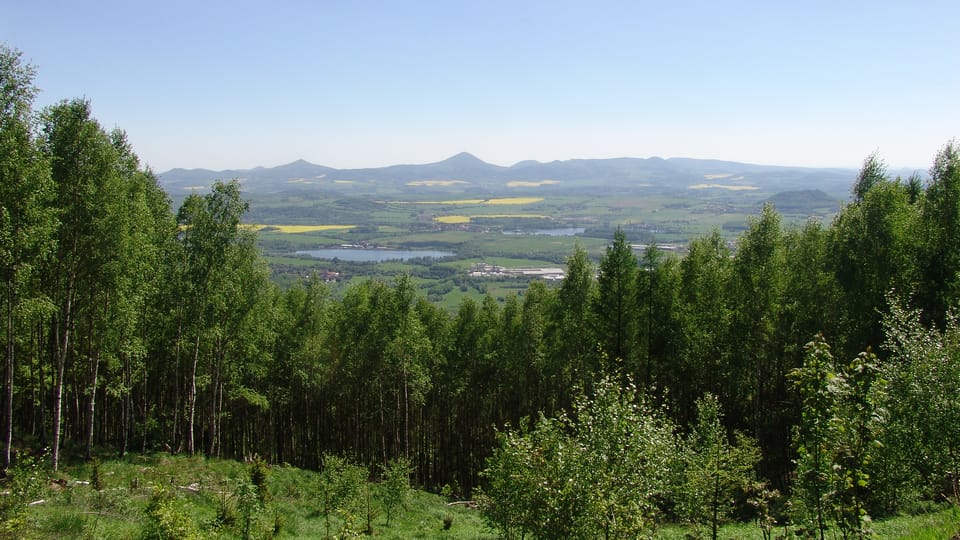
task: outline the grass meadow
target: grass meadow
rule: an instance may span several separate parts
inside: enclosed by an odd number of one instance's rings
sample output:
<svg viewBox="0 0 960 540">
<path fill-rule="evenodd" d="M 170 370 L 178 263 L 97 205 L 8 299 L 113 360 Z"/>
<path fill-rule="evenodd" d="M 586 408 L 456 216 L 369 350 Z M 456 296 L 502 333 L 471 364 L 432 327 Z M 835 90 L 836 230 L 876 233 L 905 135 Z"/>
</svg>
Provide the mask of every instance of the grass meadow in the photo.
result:
<svg viewBox="0 0 960 540">
<path fill-rule="evenodd" d="M 484 524 L 481 513 L 471 505 L 415 489 L 388 524 L 378 484 L 370 482 L 364 487 L 361 504 L 351 513 L 323 514 L 318 473 L 282 465 L 269 465 L 266 484 L 269 492 L 266 502 L 245 513 L 238 503 L 241 483 L 249 483 L 250 465 L 235 461 L 171 455 L 160 453 L 105 460 L 96 467 L 91 462 L 69 462 L 43 489 L 36 504 L 27 507 L 24 526 L 14 537 L 28 539 L 88 538 L 109 539 L 141 539 L 156 528 L 158 493 L 162 493 L 182 532 L 203 539 L 272 538 L 308 539 L 340 537 L 346 520 L 361 529 L 370 528 L 373 537 L 387 539 L 495 539 L 498 535 Z M 946 540 L 960 532 L 960 508 L 952 505 L 932 508 L 923 514 L 902 516 L 872 524 L 875 538 L 891 539 Z M 763 539 L 762 531 L 751 522 L 725 525 L 718 536 L 723 539 Z M 700 538 L 705 532 L 686 525 L 664 524 L 657 531 L 656 538 L 679 539 Z M 793 538 L 790 527 L 774 528 L 774 537 Z"/>
</svg>

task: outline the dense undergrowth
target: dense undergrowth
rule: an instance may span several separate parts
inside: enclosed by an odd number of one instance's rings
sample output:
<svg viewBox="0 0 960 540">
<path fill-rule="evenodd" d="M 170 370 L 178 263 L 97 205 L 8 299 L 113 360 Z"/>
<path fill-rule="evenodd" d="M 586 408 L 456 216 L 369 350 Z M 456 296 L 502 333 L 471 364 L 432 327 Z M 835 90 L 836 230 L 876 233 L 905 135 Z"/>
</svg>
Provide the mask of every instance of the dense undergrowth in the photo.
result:
<svg viewBox="0 0 960 540">
<path fill-rule="evenodd" d="M 41 484 L 33 496 L 6 538 L 178 538 L 341 538 L 371 534 L 380 538 L 493 538 L 483 525 L 479 512 L 436 495 L 412 489 L 387 524 L 388 500 L 385 483 L 368 481 L 364 474 L 355 485 L 340 485 L 336 500 L 326 506 L 324 477 L 319 473 L 281 465 L 265 466 L 259 487 L 254 481 L 262 462 L 244 463 L 228 460 L 155 454 L 69 465 L 56 474 L 40 471 Z"/>
<path fill-rule="evenodd" d="M 411 490 L 388 521 L 388 495 L 385 484 L 362 478 L 358 485 L 331 486 L 320 473 L 287 466 L 152 453 L 111 460 L 70 463 L 57 474 L 38 468 L 16 468 L 24 476 L 5 481 L 3 501 L 17 500 L 22 506 L 6 514 L 1 530 L 4 538 L 45 539 L 63 538 L 126 539 L 344 538 L 351 537 L 493 539 L 497 535 L 485 526 L 481 513 L 470 504 L 418 490 Z M 873 530 L 877 538 L 947 539 L 960 531 L 960 510 L 955 506 L 930 506 L 920 513 L 874 523 Z M 750 522 L 726 525 L 721 531 L 720 538 L 764 538 L 760 529 Z M 699 532 L 686 526 L 665 524 L 655 535 L 667 539 L 696 538 Z M 11 485 L 25 480 L 31 487 L 19 500 Z M 785 528 L 774 528 L 774 537 L 794 535 L 795 531 Z M 341 498 L 328 504 L 329 494 L 337 494 Z M 330 463 L 346 464 L 342 459 L 330 458 Z M 342 479 L 343 468 L 336 469 Z"/>
</svg>

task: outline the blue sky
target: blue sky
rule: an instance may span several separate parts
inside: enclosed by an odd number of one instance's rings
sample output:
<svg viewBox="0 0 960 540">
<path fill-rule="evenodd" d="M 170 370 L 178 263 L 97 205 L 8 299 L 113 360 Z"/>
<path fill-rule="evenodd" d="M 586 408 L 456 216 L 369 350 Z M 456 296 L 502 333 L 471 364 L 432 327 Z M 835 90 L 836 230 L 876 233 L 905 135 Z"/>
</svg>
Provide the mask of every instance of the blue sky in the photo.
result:
<svg viewBox="0 0 960 540">
<path fill-rule="evenodd" d="M 38 68 L 38 107 L 73 97 L 87 97 L 103 126 L 124 128 L 141 160 L 159 173 L 172 167 L 237 168 L 280 165 L 299 158 L 339 168 L 438 161 L 463 150 L 503 166 L 519 161 L 632 156 L 715 158 L 766 164 L 857 167 L 875 149 L 891 167 L 928 168 L 939 148 L 960 134 L 960 1 L 711 2 L 667 1 L 441 1 L 109 2 L 0 0 L 0 41 L 18 49 Z"/>
</svg>

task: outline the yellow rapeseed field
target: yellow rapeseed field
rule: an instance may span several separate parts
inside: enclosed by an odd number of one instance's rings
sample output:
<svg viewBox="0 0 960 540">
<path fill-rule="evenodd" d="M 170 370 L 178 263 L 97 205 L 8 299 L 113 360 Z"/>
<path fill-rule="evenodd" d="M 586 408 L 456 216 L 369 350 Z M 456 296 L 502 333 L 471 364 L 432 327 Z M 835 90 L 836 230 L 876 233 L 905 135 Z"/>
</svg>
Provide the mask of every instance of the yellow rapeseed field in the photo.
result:
<svg viewBox="0 0 960 540">
<path fill-rule="evenodd" d="M 455 224 L 470 223 L 473 219 L 484 218 L 490 219 L 529 218 L 548 218 L 544 215 L 528 214 L 481 214 L 479 215 L 464 216 L 462 215 L 454 215 L 438 216 L 434 218 L 434 221 L 446 224 Z"/>
<path fill-rule="evenodd" d="M 514 197 L 510 198 L 489 199 L 486 204 L 495 205 L 520 205 L 537 203 L 543 201 L 544 197 Z"/>
<path fill-rule="evenodd" d="M 357 225 L 277 225 L 251 224 L 246 226 L 254 231 L 258 231 L 269 228 L 278 232 L 291 234 L 313 232 L 337 230 L 349 230 L 355 228 Z"/>
<path fill-rule="evenodd" d="M 439 216 L 434 218 L 434 220 L 440 223 L 449 224 L 457 224 L 468 223 L 472 220 L 470 216 L 453 215 L 448 215 L 446 216 Z"/>
</svg>

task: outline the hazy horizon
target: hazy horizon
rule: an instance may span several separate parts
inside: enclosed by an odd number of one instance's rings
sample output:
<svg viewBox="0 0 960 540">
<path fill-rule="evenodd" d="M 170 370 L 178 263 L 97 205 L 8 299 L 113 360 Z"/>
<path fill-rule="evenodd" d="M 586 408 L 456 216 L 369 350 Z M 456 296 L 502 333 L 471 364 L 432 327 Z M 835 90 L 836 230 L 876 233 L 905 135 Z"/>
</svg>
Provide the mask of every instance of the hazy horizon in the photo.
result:
<svg viewBox="0 0 960 540">
<path fill-rule="evenodd" d="M 185 170 L 209 170 L 213 171 L 238 170 L 269 169 L 304 161 L 312 165 L 327 167 L 343 170 L 351 170 L 374 169 L 395 166 L 409 166 L 428 165 L 443 162 L 462 154 L 468 154 L 487 164 L 507 168 L 514 166 L 527 161 L 535 161 L 546 164 L 555 161 L 563 162 L 580 160 L 631 159 L 660 159 L 667 160 L 678 159 L 709 160 L 740 163 L 747 165 L 754 165 L 775 167 L 804 168 L 808 166 L 798 166 L 787 164 L 742 162 L 717 158 L 699 158 L 688 156 L 615 156 L 591 158 L 572 157 L 546 161 L 525 159 L 509 163 L 496 163 L 468 151 L 462 151 L 442 158 L 423 162 L 402 161 L 373 166 L 343 167 L 334 167 L 325 163 L 319 163 L 303 158 L 298 158 L 288 161 L 248 167 L 227 167 L 223 168 L 197 167 L 173 167 L 161 170 L 155 168 L 154 172 L 161 173 L 172 170 L 180 169 Z M 860 164 L 855 166 L 845 167 L 808 167 L 812 168 L 856 170 Z M 888 167 L 888 170 L 914 170 L 909 167 Z M 925 171 L 927 167 L 918 170 Z"/>
<path fill-rule="evenodd" d="M 960 13 L 957 2 L 814 2 L 805 4 L 684 2 L 652 5 L 642 2 L 419 2 L 414 4 L 362 1 L 346 3 L 168 2 L 160 5 L 120 2 L 0 1 L 6 15 L 0 22 L 0 41 L 23 52 L 24 59 L 37 67 L 38 108 L 67 98 L 86 97 L 104 128 L 123 128 L 143 163 L 160 172 L 174 168 L 239 169 L 276 166 L 300 159 L 340 169 L 437 162 L 465 150 L 492 164 L 617 157 L 686 157 L 783 166 L 856 168 L 875 150 L 892 169 L 928 169 L 939 149 L 960 133 L 960 73 L 955 68 L 960 46 L 952 28 Z"/>
</svg>

